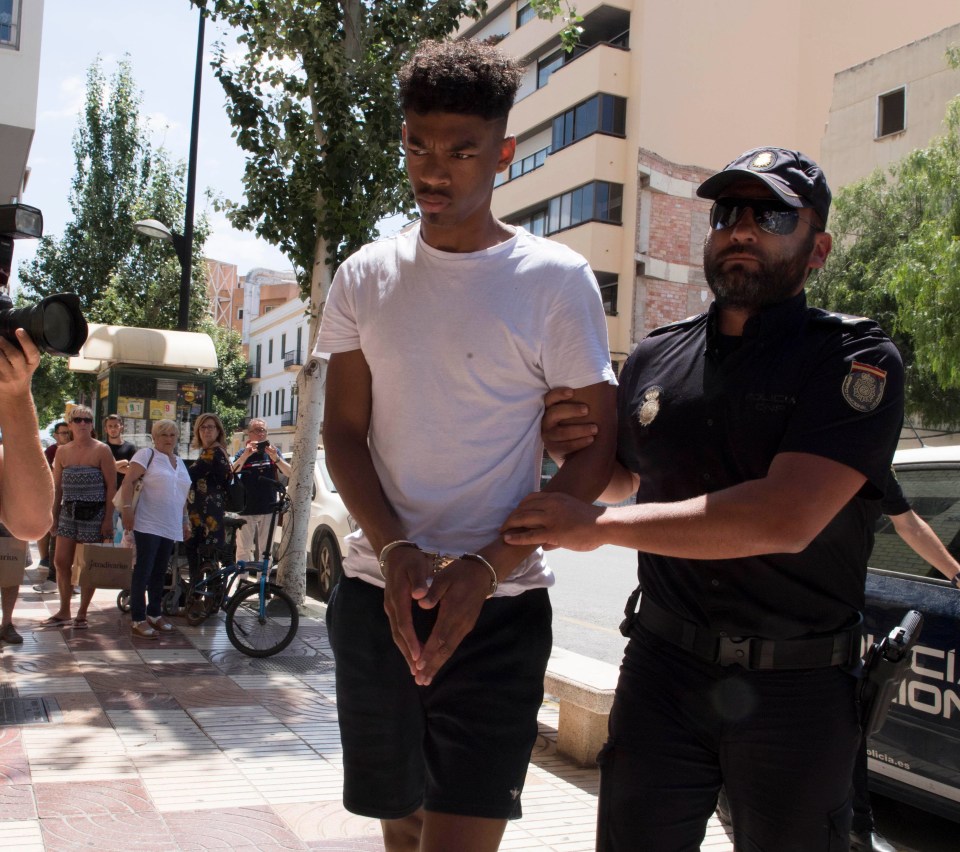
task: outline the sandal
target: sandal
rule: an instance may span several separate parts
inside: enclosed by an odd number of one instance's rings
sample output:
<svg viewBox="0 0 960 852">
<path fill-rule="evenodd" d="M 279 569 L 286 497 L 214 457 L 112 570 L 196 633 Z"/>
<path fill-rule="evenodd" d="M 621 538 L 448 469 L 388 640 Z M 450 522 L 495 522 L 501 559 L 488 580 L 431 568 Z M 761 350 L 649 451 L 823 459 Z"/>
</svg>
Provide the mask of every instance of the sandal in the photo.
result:
<svg viewBox="0 0 960 852">
<path fill-rule="evenodd" d="M 89 626 L 87 618 L 78 616 L 73 619 L 73 629 L 81 630 L 82 629 L 87 629 Z"/>
<path fill-rule="evenodd" d="M 148 615 L 146 620 L 153 628 L 162 633 L 168 633 L 174 631 L 174 626 L 165 616 L 161 615 L 156 617 L 152 617 Z"/>
<path fill-rule="evenodd" d="M 71 617 L 61 617 L 54 615 L 41 622 L 43 626 L 63 626 L 68 624 L 72 621 Z"/>
<path fill-rule="evenodd" d="M 132 622 L 132 633 L 134 637 L 149 639 L 157 639 L 159 635 L 158 631 L 151 626 L 148 621 Z"/>
</svg>

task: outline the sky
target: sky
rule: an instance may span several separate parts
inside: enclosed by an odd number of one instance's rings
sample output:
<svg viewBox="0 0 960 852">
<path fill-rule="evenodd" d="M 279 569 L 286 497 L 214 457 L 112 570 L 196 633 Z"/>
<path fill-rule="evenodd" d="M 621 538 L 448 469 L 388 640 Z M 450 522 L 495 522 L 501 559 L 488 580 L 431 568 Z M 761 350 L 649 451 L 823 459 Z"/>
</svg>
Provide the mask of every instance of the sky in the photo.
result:
<svg viewBox="0 0 960 852">
<path fill-rule="evenodd" d="M 108 81 L 124 54 L 129 54 L 134 82 L 142 94 L 141 117 L 147 120 L 152 144 L 165 147 L 175 160 L 188 160 L 199 12 L 186 0 L 45 0 L 36 129 L 29 159 L 31 173 L 22 201 L 43 211 L 45 235 L 60 236 L 71 215 L 68 199 L 74 168 L 72 141 L 84 103 L 87 70 L 99 54 Z M 293 267 L 279 250 L 250 233 L 237 231 L 206 202 L 206 188 L 234 201 L 242 198 L 243 153 L 235 144 L 224 108 L 225 96 L 209 65 L 215 40 L 225 38 L 223 27 L 207 20 L 199 131 L 196 212 L 207 214 L 213 230 L 205 246 L 205 256 L 236 264 L 241 276 L 257 266 L 288 271 Z M 34 257 L 37 241 L 17 240 L 14 255 L 14 281 L 19 264 Z M 166 223 L 182 233 L 184 222 Z M 236 44 L 230 38 L 228 49 Z"/>
</svg>

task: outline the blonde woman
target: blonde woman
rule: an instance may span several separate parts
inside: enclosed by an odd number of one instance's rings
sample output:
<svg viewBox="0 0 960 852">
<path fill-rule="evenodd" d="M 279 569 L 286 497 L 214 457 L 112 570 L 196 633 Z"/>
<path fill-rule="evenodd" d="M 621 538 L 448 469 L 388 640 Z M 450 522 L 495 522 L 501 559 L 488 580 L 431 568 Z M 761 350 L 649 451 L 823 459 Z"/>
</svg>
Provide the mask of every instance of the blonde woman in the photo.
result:
<svg viewBox="0 0 960 852">
<path fill-rule="evenodd" d="M 188 497 L 187 508 L 191 531 L 186 547 L 191 588 L 202 579 L 199 568 L 199 547 L 223 548 L 225 543 L 224 523 L 226 487 L 231 478 L 231 462 L 226 451 L 226 436 L 222 422 L 216 414 L 205 413 L 196 418 L 191 446 L 202 451 L 189 470 L 192 485 Z"/>
<path fill-rule="evenodd" d="M 73 408 L 68 417 L 73 440 L 59 448 L 54 459 L 53 472 L 55 491 L 53 524 L 50 534 L 56 536 L 55 561 L 60 603 L 58 611 L 47 620 L 46 624 L 65 625 L 71 620 L 72 570 L 77 543 L 98 543 L 112 540 L 112 512 L 107 512 L 116 490 L 116 472 L 112 454 L 107 445 L 95 439 L 92 409 L 79 404 Z M 87 611 L 95 589 L 83 586 L 76 618 L 72 619 L 74 629 L 88 628 Z"/>
<path fill-rule="evenodd" d="M 174 452 L 179 436 L 179 426 L 172 420 L 163 419 L 154 423 L 151 433 L 154 447 L 139 450 L 130 461 L 121 489 L 121 515 L 124 530 L 133 532 L 136 545 L 136 559 L 131 585 L 130 599 L 133 636 L 155 640 L 160 634 L 173 631 L 173 626 L 162 614 L 161 605 L 165 574 L 174 545 L 189 534 L 186 510 L 186 499 L 190 486 L 189 474 L 183 462 Z M 135 512 L 132 504 L 135 484 L 142 479 L 143 486 Z"/>
</svg>

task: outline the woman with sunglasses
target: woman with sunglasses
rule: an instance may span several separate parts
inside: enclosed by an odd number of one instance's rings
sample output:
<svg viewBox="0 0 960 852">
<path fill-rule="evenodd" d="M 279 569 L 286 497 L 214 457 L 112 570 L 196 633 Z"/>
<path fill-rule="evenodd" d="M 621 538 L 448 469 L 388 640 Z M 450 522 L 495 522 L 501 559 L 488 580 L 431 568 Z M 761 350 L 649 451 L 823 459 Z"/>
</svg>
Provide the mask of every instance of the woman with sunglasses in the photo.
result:
<svg viewBox="0 0 960 852">
<path fill-rule="evenodd" d="M 191 487 L 188 497 L 187 510 L 190 527 L 190 535 L 186 545 L 191 588 L 202 579 L 199 567 L 199 551 L 200 547 L 223 548 L 225 543 L 224 520 L 226 497 L 226 487 L 231 478 L 231 462 L 227 455 L 225 443 L 226 437 L 222 422 L 215 413 L 203 413 L 195 420 L 192 447 L 201 451 L 190 469 Z"/>
<path fill-rule="evenodd" d="M 175 453 L 180 431 L 177 423 L 166 418 L 155 422 L 151 431 L 154 447 L 139 450 L 131 460 L 120 491 L 123 529 L 134 533 L 136 548 L 136 560 L 131 583 L 130 598 L 133 637 L 156 640 L 160 633 L 173 632 L 173 625 L 163 616 L 161 606 L 165 575 L 174 544 L 189 534 L 186 510 L 186 500 L 190 485 L 190 476 L 183 462 Z M 134 487 L 142 478 L 143 486 L 135 510 L 133 505 Z"/>
<path fill-rule="evenodd" d="M 96 439 L 93 427 L 93 412 L 86 406 L 78 405 L 72 409 L 69 419 L 73 440 L 59 448 L 54 459 L 53 472 L 55 491 L 52 536 L 56 536 L 55 559 L 60 605 L 58 611 L 44 623 L 54 625 L 66 625 L 71 619 L 71 598 L 73 591 L 72 569 L 77 543 L 99 543 L 112 540 L 112 512 L 107 512 L 116 490 L 116 475 L 113 457 L 109 447 Z M 74 630 L 88 628 L 87 611 L 95 591 L 94 587 L 83 587 L 76 617 L 73 621 Z"/>
</svg>

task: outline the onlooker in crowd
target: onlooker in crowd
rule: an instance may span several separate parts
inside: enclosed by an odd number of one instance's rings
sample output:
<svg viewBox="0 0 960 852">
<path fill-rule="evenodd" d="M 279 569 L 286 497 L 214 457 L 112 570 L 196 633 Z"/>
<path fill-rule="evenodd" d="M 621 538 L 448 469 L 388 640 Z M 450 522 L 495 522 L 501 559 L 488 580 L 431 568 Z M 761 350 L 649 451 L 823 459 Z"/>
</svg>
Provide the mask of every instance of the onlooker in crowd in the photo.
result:
<svg viewBox="0 0 960 852">
<path fill-rule="evenodd" d="M 192 447 L 200 450 L 199 456 L 193 463 L 189 471 L 191 482 L 187 505 L 190 533 L 186 545 L 191 587 L 195 586 L 202 578 L 199 566 L 199 548 L 209 548 L 223 549 L 225 542 L 224 520 L 226 497 L 226 487 L 232 476 L 231 463 L 226 451 L 226 435 L 222 422 L 216 414 L 204 413 L 195 419 Z"/>
<path fill-rule="evenodd" d="M 37 567 L 46 569 L 47 573 L 40 583 L 33 586 L 34 591 L 40 593 L 57 591 L 56 572 L 54 555 L 55 545 L 55 537 L 48 532 L 37 541 L 40 559 Z M 66 422 L 60 421 L 55 424 L 52 431 L 55 441 L 44 449 L 44 454 L 51 470 L 58 447 L 69 443 L 72 439 L 69 426 Z"/>
<path fill-rule="evenodd" d="M 248 425 L 248 439 L 244 447 L 233 459 L 233 470 L 239 474 L 245 491 L 245 506 L 241 515 L 247 522 L 237 530 L 237 542 L 236 559 L 247 561 L 263 557 L 261 550 L 266 541 L 272 515 L 278 501 L 278 492 L 270 483 L 278 480 L 278 472 L 290 476 L 291 467 L 267 440 L 267 427 L 265 421 L 253 418 Z"/>
<path fill-rule="evenodd" d="M 190 533 L 186 510 L 186 501 L 190 486 L 190 476 L 183 462 L 175 453 L 180 430 L 173 420 L 163 419 L 155 422 L 151 431 L 154 447 L 139 449 L 129 464 L 121 490 L 122 521 L 124 529 L 133 532 L 136 546 L 136 559 L 131 583 L 130 598 L 133 636 L 155 640 L 161 632 L 171 632 L 174 625 L 161 613 L 165 574 L 174 545 Z M 137 505 L 133 507 L 134 486 L 142 477 L 143 485 Z"/>
<path fill-rule="evenodd" d="M 55 486 L 54 521 L 50 534 L 56 536 L 55 554 L 60 603 L 59 610 L 44 623 L 62 626 L 71 620 L 72 570 L 77 543 L 97 543 L 113 540 L 112 500 L 116 490 L 116 470 L 113 457 L 107 445 L 95 439 L 93 428 L 93 411 L 86 406 L 78 405 L 71 410 L 69 417 L 73 440 L 59 449 L 54 459 L 53 474 Z M 87 614 L 95 589 L 87 586 L 80 589 L 80 604 L 72 626 L 76 629 L 88 628 Z"/>
<path fill-rule="evenodd" d="M 705 314 L 653 331 L 631 354 L 620 377 L 618 468 L 603 499 L 614 503 L 635 494 L 636 505 L 602 508 L 550 494 L 530 494 L 504 524 L 506 542 L 551 544 L 586 551 L 608 542 L 637 549 L 641 591 L 639 611 L 629 622 L 629 639 L 610 718 L 610 736 L 601 756 L 598 850 L 698 849 L 721 785 L 726 785 L 736 847 L 767 852 L 802 852 L 847 848 L 851 826 L 851 783 L 860 737 L 855 695 L 867 561 L 903 412 L 903 366 L 895 346 L 873 321 L 836 315 L 807 306 L 803 287 L 811 269 L 823 266 L 832 245 L 826 226 L 831 195 L 819 166 L 801 153 L 773 147 L 746 152 L 700 186 L 697 194 L 714 200 L 704 252 L 704 274 L 717 299 Z"/>
<path fill-rule="evenodd" d="M 0 429 L 3 439 L 0 449 L 0 523 L 13 536 L 24 541 L 39 539 L 50 528 L 54 491 L 52 478 L 45 460 L 37 426 L 37 416 L 31 392 L 31 377 L 39 362 L 39 351 L 23 328 L 15 331 L 19 347 L 0 335 Z M 0 588 L 0 641 L 18 645 L 23 641 L 12 621 L 19 585 Z"/>
<path fill-rule="evenodd" d="M 130 461 L 136 452 L 136 445 L 123 439 L 123 419 L 117 414 L 108 414 L 104 421 L 104 430 L 107 438 L 106 442 L 114 458 L 117 472 L 117 479 L 116 486 L 119 491 Z M 114 542 L 119 543 L 123 525 L 119 523 L 119 511 L 114 508 L 112 519 L 114 527 Z"/>
<path fill-rule="evenodd" d="M 367 245 L 340 266 L 330 292 L 315 352 L 330 352 L 323 440 L 330 473 L 362 531 L 352 534 L 342 578 L 326 610 L 336 662 L 338 714 L 344 755 L 344 802 L 349 811 L 380 819 L 387 850 L 496 850 L 508 819 L 520 817 L 521 795 L 537 730 L 544 674 L 552 644 L 549 588 L 554 579 L 537 547 L 509 548 L 498 538 L 498 527 L 520 496 L 539 482 L 541 396 L 548 387 L 567 380 L 601 414 L 599 439 L 552 480 L 550 486 L 592 501 L 607 480 L 612 465 L 614 380 L 599 289 L 586 261 L 570 249 L 497 220 L 490 207 L 495 176 L 510 167 L 516 140 L 506 135 L 507 119 L 522 73 L 518 64 L 489 44 L 425 42 L 401 72 L 402 140 L 410 183 L 422 216 L 418 225 L 393 238 Z"/>
</svg>

